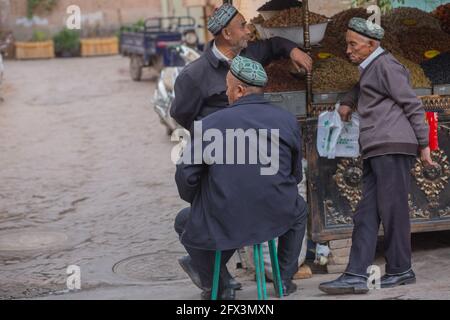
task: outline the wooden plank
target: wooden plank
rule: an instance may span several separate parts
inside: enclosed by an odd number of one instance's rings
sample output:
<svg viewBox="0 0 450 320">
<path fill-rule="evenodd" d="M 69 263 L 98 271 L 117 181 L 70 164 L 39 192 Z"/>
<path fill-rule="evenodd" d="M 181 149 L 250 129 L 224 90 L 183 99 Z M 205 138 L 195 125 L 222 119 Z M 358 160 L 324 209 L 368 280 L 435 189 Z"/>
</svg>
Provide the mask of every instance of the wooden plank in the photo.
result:
<svg viewBox="0 0 450 320">
<path fill-rule="evenodd" d="M 349 256 L 335 256 L 333 255 L 329 257 L 328 265 L 347 265 L 349 261 Z"/>
<path fill-rule="evenodd" d="M 335 249 L 331 250 L 331 254 L 335 257 L 348 257 L 350 254 L 351 247 L 347 247 L 345 248 Z"/>
<path fill-rule="evenodd" d="M 346 267 L 346 265 L 327 265 L 327 272 L 331 274 L 336 273 L 343 273 L 345 271 Z"/>
<path fill-rule="evenodd" d="M 339 249 L 349 247 L 351 247 L 352 241 L 351 239 L 342 239 L 338 240 L 333 240 L 329 242 L 329 248 L 332 249 Z"/>
</svg>

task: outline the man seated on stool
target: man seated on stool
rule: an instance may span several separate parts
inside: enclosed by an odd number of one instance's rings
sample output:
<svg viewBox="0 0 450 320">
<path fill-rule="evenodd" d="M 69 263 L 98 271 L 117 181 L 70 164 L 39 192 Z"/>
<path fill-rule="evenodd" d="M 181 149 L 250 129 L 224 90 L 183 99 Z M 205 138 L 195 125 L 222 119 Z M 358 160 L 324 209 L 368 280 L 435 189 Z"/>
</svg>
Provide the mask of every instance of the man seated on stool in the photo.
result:
<svg viewBox="0 0 450 320">
<path fill-rule="evenodd" d="M 181 198 L 190 203 L 191 207 L 181 211 L 176 218 L 175 228 L 190 257 L 190 262 L 182 266 L 195 283 L 203 290 L 202 299 L 210 299 L 216 250 L 222 250 L 222 267 L 223 269 L 237 248 L 266 242 L 279 237 L 278 255 L 284 294 L 288 295 L 296 291 L 296 285 L 291 281 L 298 268 L 298 260 L 304 235 L 307 215 L 306 203 L 298 193 L 297 185 L 302 181 L 302 162 L 301 133 L 296 118 L 290 113 L 272 105 L 264 99 L 263 91 L 268 79 L 265 70 L 258 62 L 239 56 L 232 60 L 230 71 L 227 76 L 227 90 L 230 106 L 222 111 L 214 113 L 197 122 L 194 131 L 194 138 L 214 133 L 214 139 L 203 138 L 211 143 L 201 142 L 196 147 L 197 139 L 192 140 L 184 152 L 193 156 L 198 148 L 203 151 L 203 159 L 197 164 L 177 164 L 176 181 Z M 228 281 L 224 281 L 221 271 L 219 299 L 235 299 L 234 289 L 228 287 Z M 225 157 L 217 157 L 221 152 Z M 210 151 L 214 144 L 214 153 Z"/>
</svg>

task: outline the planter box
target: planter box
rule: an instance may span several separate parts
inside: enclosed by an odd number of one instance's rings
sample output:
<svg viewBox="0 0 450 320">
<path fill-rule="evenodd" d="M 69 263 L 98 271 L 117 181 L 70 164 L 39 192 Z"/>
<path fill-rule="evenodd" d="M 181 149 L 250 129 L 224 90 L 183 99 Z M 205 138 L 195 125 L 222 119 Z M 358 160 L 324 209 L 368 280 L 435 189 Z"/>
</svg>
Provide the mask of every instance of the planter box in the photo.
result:
<svg viewBox="0 0 450 320">
<path fill-rule="evenodd" d="M 119 42 L 117 37 L 113 37 L 109 38 L 103 38 L 81 39 L 81 54 L 83 57 L 94 56 L 111 55 L 115 55 L 119 53 Z"/>
<path fill-rule="evenodd" d="M 16 52 L 15 53 L 16 59 L 22 60 L 29 59 L 49 59 L 55 57 L 54 49 L 54 45 L 53 41 L 46 41 L 44 42 L 15 42 L 15 48 Z"/>
</svg>

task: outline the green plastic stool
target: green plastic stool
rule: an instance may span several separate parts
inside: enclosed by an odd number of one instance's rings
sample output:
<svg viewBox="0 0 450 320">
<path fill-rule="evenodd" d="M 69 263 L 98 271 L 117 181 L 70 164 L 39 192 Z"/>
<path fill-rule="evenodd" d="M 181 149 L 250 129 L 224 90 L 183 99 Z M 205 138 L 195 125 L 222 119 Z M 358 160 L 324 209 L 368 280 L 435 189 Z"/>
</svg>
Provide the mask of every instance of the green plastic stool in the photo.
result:
<svg viewBox="0 0 450 320">
<path fill-rule="evenodd" d="M 266 286 L 264 262 L 262 246 L 260 243 L 253 246 L 254 251 L 254 261 L 256 273 L 256 277 L 258 296 L 258 300 L 267 300 L 267 291 Z M 283 297 L 283 290 L 281 278 L 276 247 L 275 240 L 268 241 L 271 263 L 272 266 L 273 282 L 275 290 L 279 298 Z M 221 256 L 222 252 L 218 250 L 215 253 L 215 259 L 213 281 L 211 297 L 212 300 L 217 300 L 218 295 L 221 261 Z"/>
</svg>

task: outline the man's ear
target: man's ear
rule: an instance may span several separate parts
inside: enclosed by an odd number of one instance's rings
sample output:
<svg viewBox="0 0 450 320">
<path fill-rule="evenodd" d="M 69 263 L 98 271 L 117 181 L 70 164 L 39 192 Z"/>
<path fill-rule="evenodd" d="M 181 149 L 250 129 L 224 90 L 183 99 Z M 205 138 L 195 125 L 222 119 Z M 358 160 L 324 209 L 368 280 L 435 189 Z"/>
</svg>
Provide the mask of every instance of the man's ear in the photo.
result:
<svg viewBox="0 0 450 320">
<path fill-rule="evenodd" d="M 378 42 L 374 40 L 370 39 L 372 40 L 369 40 L 369 44 L 371 48 L 371 49 L 375 49 L 377 46 Z"/>
<path fill-rule="evenodd" d="M 226 40 L 230 40 L 230 32 L 228 28 L 227 27 L 221 30 L 222 34 L 222 35 Z"/>
<path fill-rule="evenodd" d="M 240 84 L 239 86 L 238 84 L 238 93 L 239 97 L 243 97 L 246 93 L 247 90 L 246 87 Z"/>
</svg>

